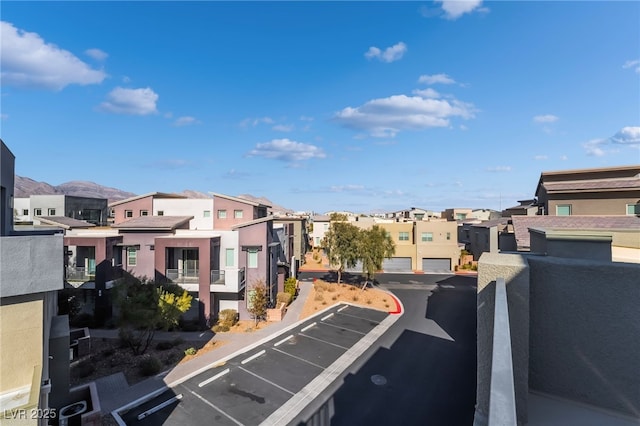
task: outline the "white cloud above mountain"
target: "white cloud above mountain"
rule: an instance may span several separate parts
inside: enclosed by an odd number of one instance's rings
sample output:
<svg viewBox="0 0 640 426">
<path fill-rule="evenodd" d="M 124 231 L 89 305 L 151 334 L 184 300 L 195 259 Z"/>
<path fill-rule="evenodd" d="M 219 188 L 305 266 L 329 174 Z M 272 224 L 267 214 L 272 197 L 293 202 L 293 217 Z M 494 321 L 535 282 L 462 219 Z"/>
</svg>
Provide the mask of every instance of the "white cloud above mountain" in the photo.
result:
<svg viewBox="0 0 640 426">
<path fill-rule="evenodd" d="M 274 139 L 269 142 L 263 143 L 258 143 L 255 148 L 248 152 L 246 156 L 253 157 L 260 157 L 292 163 L 314 159 L 321 159 L 327 156 L 320 147 L 313 145 L 290 140 L 286 139 Z"/>
<path fill-rule="evenodd" d="M 117 87 L 107 95 L 107 100 L 99 105 L 99 109 L 103 111 L 117 114 L 140 115 L 147 115 L 157 113 L 156 105 L 159 97 L 150 87 L 133 89 Z"/>
<path fill-rule="evenodd" d="M 372 45 L 364 55 L 368 59 L 377 59 L 382 62 L 389 63 L 396 61 L 402 58 L 407 51 L 407 47 L 405 43 L 400 42 L 383 50 Z"/>
</svg>

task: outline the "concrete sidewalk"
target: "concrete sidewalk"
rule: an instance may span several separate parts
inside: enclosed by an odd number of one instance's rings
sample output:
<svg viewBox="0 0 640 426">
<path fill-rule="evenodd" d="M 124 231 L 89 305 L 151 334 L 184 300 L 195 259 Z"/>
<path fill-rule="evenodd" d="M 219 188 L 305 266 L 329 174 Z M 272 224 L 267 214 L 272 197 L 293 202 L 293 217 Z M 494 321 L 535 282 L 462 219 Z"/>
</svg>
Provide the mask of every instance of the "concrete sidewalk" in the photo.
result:
<svg viewBox="0 0 640 426">
<path fill-rule="evenodd" d="M 312 287 L 312 281 L 300 281 L 298 297 L 294 300 L 288 308 L 285 316 L 281 322 L 271 324 L 267 327 L 250 333 L 224 333 L 216 334 L 208 330 L 203 332 L 159 332 L 155 335 L 157 340 L 171 340 L 179 337 L 185 340 L 208 342 L 213 338 L 226 342 L 220 348 L 212 350 L 185 363 L 177 365 L 171 370 L 128 387 L 124 385 L 126 381 L 121 373 L 96 380 L 96 385 L 101 406 L 102 412 L 106 414 L 122 406 L 145 396 L 152 392 L 166 387 L 170 384 L 207 367 L 258 341 L 278 332 L 298 321 L 306 300 Z M 105 330 L 91 329 L 91 337 L 107 337 L 112 338 L 118 336 L 118 330 Z"/>
</svg>

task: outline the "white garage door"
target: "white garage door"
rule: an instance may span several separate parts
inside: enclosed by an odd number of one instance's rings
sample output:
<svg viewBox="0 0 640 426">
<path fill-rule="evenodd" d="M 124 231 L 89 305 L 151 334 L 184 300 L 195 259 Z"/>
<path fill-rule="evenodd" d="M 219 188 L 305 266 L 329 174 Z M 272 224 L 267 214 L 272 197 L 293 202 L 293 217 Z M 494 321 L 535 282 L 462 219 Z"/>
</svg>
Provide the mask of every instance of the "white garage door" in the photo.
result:
<svg viewBox="0 0 640 426">
<path fill-rule="evenodd" d="M 386 272 L 412 272 L 412 263 L 410 257 L 394 257 L 392 258 L 383 260 L 382 269 Z"/>
<path fill-rule="evenodd" d="M 422 270 L 425 272 L 451 272 L 451 259 L 447 258 L 422 258 Z"/>
</svg>

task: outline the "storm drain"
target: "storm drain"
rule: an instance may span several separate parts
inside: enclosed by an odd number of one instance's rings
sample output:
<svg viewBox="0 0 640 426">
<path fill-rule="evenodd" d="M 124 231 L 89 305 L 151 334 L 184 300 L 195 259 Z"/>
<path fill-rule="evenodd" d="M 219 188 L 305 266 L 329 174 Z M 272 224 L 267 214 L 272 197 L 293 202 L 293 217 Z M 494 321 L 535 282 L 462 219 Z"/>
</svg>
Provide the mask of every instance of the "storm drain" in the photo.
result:
<svg viewBox="0 0 640 426">
<path fill-rule="evenodd" d="M 382 386 L 386 385 L 387 381 L 387 380 L 384 376 L 375 374 L 377 375 L 372 375 L 371 378 L 372 383 L 378 386 Z"/>
</svg>

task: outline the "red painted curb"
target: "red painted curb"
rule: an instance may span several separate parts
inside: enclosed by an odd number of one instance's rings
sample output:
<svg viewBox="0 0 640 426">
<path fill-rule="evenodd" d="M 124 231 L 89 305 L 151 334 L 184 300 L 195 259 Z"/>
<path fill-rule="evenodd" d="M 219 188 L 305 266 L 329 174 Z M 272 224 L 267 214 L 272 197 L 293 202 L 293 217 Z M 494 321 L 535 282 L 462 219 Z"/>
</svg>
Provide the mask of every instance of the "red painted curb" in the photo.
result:
<svg viewBox="0 0 640 426">
<path fill-rule="evenodd" d="M 396 306 L 396 309 L 393 311 L 389 311 L 389 314 L 401 314 L 402 312 L 402 310 L 401 305 L 399 301 L 395 296 L 394 294 L 388 293 L 393 299 Z"/>
</svg>

